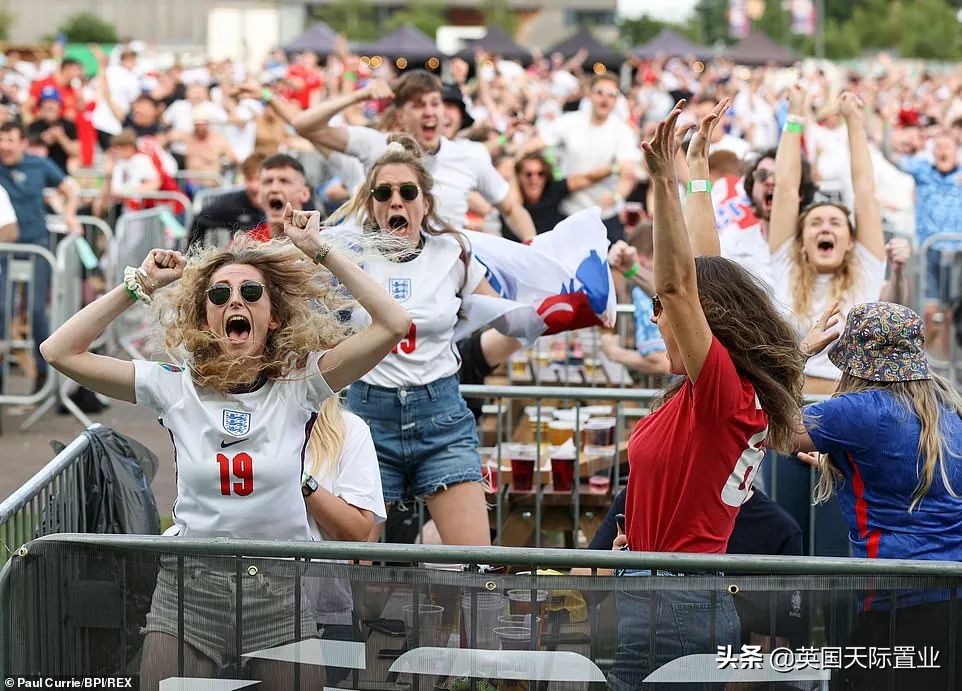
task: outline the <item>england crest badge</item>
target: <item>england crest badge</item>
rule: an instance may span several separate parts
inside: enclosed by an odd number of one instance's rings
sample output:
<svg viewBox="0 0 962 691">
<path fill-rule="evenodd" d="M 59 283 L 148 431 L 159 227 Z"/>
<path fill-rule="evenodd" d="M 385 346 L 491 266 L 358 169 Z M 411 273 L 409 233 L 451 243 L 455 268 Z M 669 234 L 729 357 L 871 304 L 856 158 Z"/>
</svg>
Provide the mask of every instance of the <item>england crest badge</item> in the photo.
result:
<svg viewBox="0 0 962 691">
<path fill-rule="evenodd" d="M 410 298 L 412 291 L 412 283 L 410 278 L 388 278 L 388 291 L 390 296 L 398 302 L 402 302 Z"/>
<path fill-rule="evenodd" d="M 230 434 L 237 437 L 241 437 L 247 435 L 250 429 L 251 414 L 247 412 L 237 411 L 226 409 L 223 412 L 223 428 Z"/>
</svg>

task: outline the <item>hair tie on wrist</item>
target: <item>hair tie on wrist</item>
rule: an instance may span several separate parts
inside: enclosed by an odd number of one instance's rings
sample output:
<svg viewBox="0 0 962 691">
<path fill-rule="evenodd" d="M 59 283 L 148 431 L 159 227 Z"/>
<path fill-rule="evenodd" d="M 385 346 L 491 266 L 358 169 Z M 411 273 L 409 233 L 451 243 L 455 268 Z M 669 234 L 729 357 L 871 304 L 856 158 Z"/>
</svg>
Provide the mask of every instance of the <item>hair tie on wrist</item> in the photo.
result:
<svg viewBox="0 0 962 691">
<path fill-rule="evenodd" d="M 626 280 L 630 280 L 640 272 L 641 268 L 640 264 L 637 262 L 635 262 L 628 271 L 623 272 L 623 276 Z"/>
<path fill-rule="evenodd" d="M 688 194 L 702 192 L 711 192 L 712 188 L 712 184 L 710 180 L 704 179 L 697 179 L 688 181 L 687 188 Z"/>
<path fill-rule="evenodd" d="M 146 274 L 141 269 L 129 266 L 124 269 L 124 285 L 128 292 L 135 301 L 141 301 L 149 305 L 152 299 L 146 291 L 145 287 L 142 281 L 141 274 Z"/>
</svg>

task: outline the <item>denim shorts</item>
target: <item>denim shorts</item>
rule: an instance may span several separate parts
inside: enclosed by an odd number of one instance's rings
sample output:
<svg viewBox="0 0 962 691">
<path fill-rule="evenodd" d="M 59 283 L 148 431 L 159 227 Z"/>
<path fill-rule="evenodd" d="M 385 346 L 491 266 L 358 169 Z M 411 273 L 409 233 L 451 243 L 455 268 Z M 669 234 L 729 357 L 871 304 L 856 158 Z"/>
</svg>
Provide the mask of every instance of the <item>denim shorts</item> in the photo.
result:
<svg viewBox="0 0 962 691">
<path fill-rule="evenodd" d="M 369 425 L 379 460 L 385 502 L 394 503 L 415 497 L 427 497 L 452 485 L 467 482 L 480 482 L 482 478 L 476 422 L 460 393 L 457 375 L 452 375 L 423 386 L 409 387 L 395 389 L 375 386 L 358 381 L 350 386 L 347 397 L 347 407 Z"/>
<path fill-rule="evenodd" d="M 672 690 L 724 688 L 724 684 L 705 683 L 694 680 L 690 683 L 645 684 L 644 680 L 655 670 L 675 659 L 693 654 L 715 654 L 718 646 L 731 645 L 737 650 L 740 642 L 740 622 L 731 595 L 724 590 L 712 592 L 679 589 L 650 590 L 620 589 L 616 592 L 616 606 L 618 618 L 618 637 L 616 657 L 608 676 L 609 688 L 619 691 L 663 688 Z M 624 571 L 625 576 L 650 576 L 653 572 L 645 570 Z M 654 575 L 686 578 L 685 574 L 657 570 Z"/>
</svg>

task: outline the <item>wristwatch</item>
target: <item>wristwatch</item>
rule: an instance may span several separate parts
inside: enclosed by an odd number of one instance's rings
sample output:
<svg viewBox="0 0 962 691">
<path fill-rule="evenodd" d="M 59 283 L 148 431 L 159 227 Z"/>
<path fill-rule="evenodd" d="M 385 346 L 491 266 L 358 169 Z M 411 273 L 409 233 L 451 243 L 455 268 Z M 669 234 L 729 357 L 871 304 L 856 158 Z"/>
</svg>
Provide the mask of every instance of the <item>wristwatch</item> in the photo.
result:
<svg viewBox="0 0 962 691">
<path fill-rule="evenodd" d="M 305 474 L 302 481 L 302 493 L 305 498 L 310 496 L 319 489 L 319 483 L 310 475 Z"/>
</svg>

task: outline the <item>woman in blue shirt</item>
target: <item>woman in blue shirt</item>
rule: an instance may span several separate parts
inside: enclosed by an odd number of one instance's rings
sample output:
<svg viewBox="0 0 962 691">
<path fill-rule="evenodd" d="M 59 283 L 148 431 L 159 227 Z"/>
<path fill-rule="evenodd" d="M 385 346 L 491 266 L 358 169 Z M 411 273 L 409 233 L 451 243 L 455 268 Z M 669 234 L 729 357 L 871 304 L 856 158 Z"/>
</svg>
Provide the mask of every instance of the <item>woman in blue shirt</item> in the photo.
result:
<svg viewBox="0 0 962 691">
<path fill-rule="evenodd" d="M 828 356 L 843 373 L 833 398 L 804 408 L 805 433 L 799 436 L 799 457 L 821 470 L 815 501 L 825 501 L 835 490 L 847 524 L 854 557 L 962 561 L 962 399 L 949 382 L 930 371 L 925 352 L 922 321 L 916 313 L 901 305 L 881 302 L 856 305 L 849 313 L 845 331 Z M 962 660 L 962 617 L 951 618 L 948 590 L 931 589 L 898 591 L 893 615 L 891 594 L 867 593 L 849 645 L 885 647 L 913 646 L 916 651 L 929 647 L 942 653 L 938 669 L 862 669 L 857 666 L 841 671 L 850 688 L 885 688 L 890 672 L 896 675 L 897 688 L 948 689 L 948 659 Z M 950 649 L 954 627 L 955 651 Z M 819 451 L 818 457 L 803 452 Z"/>
</svg>

